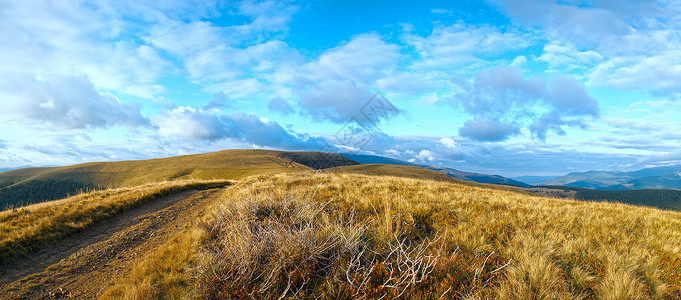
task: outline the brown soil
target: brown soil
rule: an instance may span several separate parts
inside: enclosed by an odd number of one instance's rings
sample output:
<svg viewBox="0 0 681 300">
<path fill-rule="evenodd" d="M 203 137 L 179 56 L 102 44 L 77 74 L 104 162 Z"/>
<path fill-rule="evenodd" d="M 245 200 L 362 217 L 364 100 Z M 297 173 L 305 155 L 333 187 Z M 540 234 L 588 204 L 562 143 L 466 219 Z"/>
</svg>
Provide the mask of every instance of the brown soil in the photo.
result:
<svg viewBox="0 0 681 300">
<path fill-rule="evenodd" d="M 215 189 L 206 191 L 186 191 L 154 200 L 101 221 L 91 227 L 72 235 L 9 266 L 4 266 L 0 272 L 0 299 L 57 299 L 61 298 L 90 299 L 97 297 L 111 281 L 133 266 L 136 260 L 141 258 L 162 244 L 184 227 L 191 223 L 219 190 Z"/>
</svg>

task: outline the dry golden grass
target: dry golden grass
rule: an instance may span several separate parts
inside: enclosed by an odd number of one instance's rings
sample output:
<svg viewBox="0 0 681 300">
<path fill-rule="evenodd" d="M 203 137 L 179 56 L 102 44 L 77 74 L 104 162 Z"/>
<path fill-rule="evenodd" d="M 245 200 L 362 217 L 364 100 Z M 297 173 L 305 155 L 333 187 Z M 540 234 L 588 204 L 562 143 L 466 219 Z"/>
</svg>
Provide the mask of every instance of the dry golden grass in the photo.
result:
<svg viewBox="0 0 681 300">
<path fill-rule="evenodd" d="M 376 164 L 360 164 L 362 165 L 342 166 L 325 169 L 326 172 L 341 173 L 345 173 L 369 175 L 387 175 L 399 177 L 444 181 L 453 182 L 462 181 L 441 172 L 419 167 L 402 165 Z"/>
<path fill-rule="evenodd" d="M 495 190 L 452 183 L 381 176 L 317 173 L 249 177 L 226 189 L 224 197 L 198 228 L 187 231 L 183 238 L 193 242 L 176 244 L 194 247 L 182 259 L 184 282 L 197 282 L 192 286 L 186 286 L 170 298 L 238 298 L 251 296 L 258 298 L 318 297 L 322 299 L 400 297 L 410 299 L 464 298 L 469 299 L 660 299 L 681 297 L 681 213 L 620 204 L 585 202 L 532 196 L 511 191 Z M 148 268 L 144 273 L 161 272 L 169 261 L 150 257 L 148 261 L 160 261 L 158 266 Z M 169 285 L 148 281 L 148 289 L 161 294 Z M 154 255 L 163 256 L 163 250 Z"/>
<path fill-rule="evenodd" d="M 99 298 L 107 299 L 178 299 L 197 298 L 190 267 L 196 262 L 196 251 L 201 245 L 201 241 L 205 240 L 205 233 L 197 227 L 193 227 L 189 225 L 151 255 L 145 257 L 123 278 L 109 286 Z"/>
<path fill-rule="evenodd" d="M 90 192 L 70 197 L 66 199 L 31 205 L 15 209 L 0 212 L 0 263 L 4 263 L 17 257 L 25 254 L 34 249 L 71 233 L 82 229 L 105 217 L 155 198 L 182 190 L 208 188 L 227 185 L 233 182 L 225 180 L 212 181 L 182 180 L 182 181 L 163 182 L 134 187 L 121 188 Z"/>
<path fill-rule="evenodd" d="M 0 183 L 5 181 L 20 182 L 35 180 L 70 180 L 99 187 L 109 187 L 113 188 L 182 179 L 202 180 L 225 179 L 237 179 L 258 174 L 273 174 L 311 170 L 311 168 L 305 166 L 280 157 L 281 151 L 261 150 L 240 150 L 236 149 L 216 152 L 156 159 L 145 160 L 110 162 L 95 162 L 61 167 L 43 168 L 29 168 L 0 173 Z"/>
</svg>

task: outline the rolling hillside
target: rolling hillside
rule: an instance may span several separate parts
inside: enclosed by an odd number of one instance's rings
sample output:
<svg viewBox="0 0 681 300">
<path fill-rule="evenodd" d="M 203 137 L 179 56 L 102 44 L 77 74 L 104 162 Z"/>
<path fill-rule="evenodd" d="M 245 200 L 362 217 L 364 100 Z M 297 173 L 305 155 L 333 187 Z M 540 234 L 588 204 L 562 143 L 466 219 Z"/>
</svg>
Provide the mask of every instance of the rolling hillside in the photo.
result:
<svg viewBox="0 0 681 300">
<path fill-rule="evenodd" d="M 461 181 L 445 174 L 428 169 L 418 167 L 402 165 L 384 164 L 360 164 L 362 165 L 342 166 L 327 169 L 327 172 L 356 174 L 373 175 L 388 175 L 400 177 L 422 179 L 428 179 L 440 181 L 457 182 Z"/>
<path fill-rule="evenodd" d="M 27 204 L 62 198 L 81 191 L 95 188 L 131 186 L 154 182 L 189 179 L 198 180 L 225 179 L 238 179 L 257 174 L 274 174 L 306 171 L 314 169 L 358 164 L 352 160 L 334 154 L 314 152 L 289 152 L 265 150 L 227 150 L 217 152 L 147 160 L 112 162 L 95 162 L 62 167 L 30 168 L 16 170 L 0 173 L 0 209 L 9 206 Z"/>
<path fill-rule="evenodd" d="M 68 236 L 78 233 L 84 248 L 71 250 L 79 254 L 54 260 L 55 264 L 22 280 L 11 280 L 0 288 L 0 298 L 101 297 L 105 299 L 150 299 L 239 298 L 245 295 L 266 298 L 301 298 L 516 299 L 660 299 L 681 297 L 680 213 L 617 203 L 580 201 L 542 197 L 520 192 L 514 187 L 473 183 L 448 177 L 442 173 L 412 166 L 388 165 L 348 165 L 329 168 L 322 172 L 307 172 L 314 169 L 281 156 L 278 152 L 236 151 L 264 173 L 240 178 L 239 182 L 198 182 L 178 180 L 95 192 L 0 213 L 1 237 L 0 257 L 10 257 L 15 265 L 30 265 L 34 250 L 72 245 Z M 122 217 L 128 225 L 102 242 L 82 238 L 102 228 L 97 222 L 118 216 L 133 208 L 154 206 L 156 200 L 164 202 L 148 215 Z M 313 166 L 314 153 L 299 153 L 297 160 Z M 173 194 L 198 185 L 210 189 L 204 192 L 189 191 Z M 24 269 L 2 269 L 13 274 Z"/>
<path fill-rule="evenodd" d="M 523 183 L 499 176 L 464 172 L 452 169 L 410 163 L 383 157 L 362 155 L 350 156 L 361 160 L 358 162 L 348 157 L 334 154 L 317 152 L 294 152 L 263 150 L 227 150 L 217 152 L 147 160 L 111 162 L 96 162 L 60 167 L 26 168 L 0 173 L 0 209 L 19 206 L 61 198 L 88 190 L 140 185 L 148 183 L 177 180 L 239 179 L 252 175 L 292 173 L 321 169 L 331 169 L 335 172 L 402 176 L 412 178 L 432 179 L 450 181 L 455 179 L 471 183 L 496 184 L 515 186 L 528 186 Z M 379 162 L 381 166 L 376 165 L 372 162 Z"/>
<path fill-rule="evenodd" d="M 564 186 L 605 190 L 623 190 L 646 189 L 672 189 L 681 190 L 681 166 L 667 166 L 663 167 L 659 167 L 642 169 L 637 171 L 629 172 L 596 171 L 580 172 L 576 172 L 555 178 L 541 184 L 541 185 Z"/>
<path fill-rule="evenodd" d="M 677 242 L 681 236 L 680 213 L 611 203 L 599 203 L 539 197 L 513 192 L 473 187 L 452 182 L 323 172 L 249 177 L 224 190 L 223 196 L 194 229 L 185 230 L 120 278 L 105 291 L 104 299 L 137 298 L 238 298 L 244 295 L 266 298 L 387 299 L 671 299 L 681 296 L 681 256 Z M 178 256 L 175 249 L 183 249 Z"/>
<path fill-rule="evenodd" d="M 576 187 L 560 186 L 534 186 L 523 190 L 536 194 L 550 197 L 563 198 L 570 198 L 578 200 L 591 201 L 603 201 L 614 202 L 653 207 L 681 211 L 681 191 L 677 190 L 653 189 L 627 190 L 600 190 Z"/>
<path fill-rule="evenodd" d="M 384 164 L 403 165 L 414 166 L 434 170 L 462 180 L 471 181 L 481 183 L 497 184 L 524 187 L 529 187 L 529 185 L 523 182 L 497 175 L 491 175 L 483 174 L 461 171 L 449 168 L 426 165 L 407 162 L 395 159 L 378 156 L 353 154 L 340 154 L 348 158 L 363 164 Z"/>
</svg>

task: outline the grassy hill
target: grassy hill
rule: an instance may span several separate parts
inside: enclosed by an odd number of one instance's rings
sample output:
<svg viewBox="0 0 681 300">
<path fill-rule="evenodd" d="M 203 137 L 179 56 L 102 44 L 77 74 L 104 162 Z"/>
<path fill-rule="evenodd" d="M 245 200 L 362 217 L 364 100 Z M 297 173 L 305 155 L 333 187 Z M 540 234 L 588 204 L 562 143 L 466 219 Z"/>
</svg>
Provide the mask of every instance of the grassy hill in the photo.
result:
<svg viewBox="0 0 681 300">
<path fill-rule="evenodd" d="M 61 167 L 27 168 L 0 173 L 0 209 L 15 207 L 62 198 L 89 190 L 130 186 L 158 182 L 180 180 L 235 180 L 254 175 L 269 175 L 283 173 L 295 173 L 319 169 L 326 169 L 333 172 L 402 176 L 403 177 L 452 181 L 478 186 L 485 186 L 502 189 L 516 189 L 509 187 L 481 184 L 474 181 L 465 181 L 439 169 L 433 170 L 420 165 L 416 166 L 396 164 L 371 164 L 363 165 L 346 157 L 334 154 L 317 152 L 294 152 L 263 150 L 226 150 L 217 152 L 147 160 L 111 162 L 95 162 Z"/>
<path fill-rule="evenodd" d="M 601 190 L 576 187 L 558 186 L 535 186 L 524 190 L 534 193 L 562 198 L 570 198 L 587 201 L 603 201 L 616 202 L 635 205 L 640 205 L 681 211 L 681 191 L 677 190 L 653 189 L 631 190 Z"/>
<path fill-rule="evenodd" d="M 455 182 L 460 180 L 439 172 L 419 167 L 402 165 L 382 164 L 361 164 L 363 165 L 341 166 L 327 169 L 328 172 L 373 175 L 388 175 L 407 178 L 428 179 L 442 181 Z"/>
<path fill-rule="evenodd" d="M 452 182 L 464 185 L 491 189 L 512 191 L 520 193 L 527 193 L 522 189 L 517 187 L 499 184 L 480 183 L 478 182 L 460 179 L 435 170 L 417 166 L 386 164 L 360 164 L 362 165 L 343 166 L 326 169 L 329 172 L 367 175 L 384 176 L 392 176 L 416 179 L 436 180 L 439 181 Z"/>
<path fill-rule="evenodd" d="M 458 179 L 480 183 L 503 185 L 522 187 L 528 187 L 531 185 L 515 180 L 497 175 L 493 175 L 483 174 L 461 171 L 455 169 L 408 162 L 395 159 L 378 156 L 369 155 L 351 154 L 342 153 L 341 155 L 363 164 L 381 164 L 402 165 L 419 167 L 437 171 Z"/>
<path fill-rule="evenodd" d="M 104 299 L 191 298 L 312 298 L 335 299 L 368 298 L 443 299 L 656 299 L 681 297 L 681 213 L 606 202 L 588 202 L 542 197 L 445 181 L 323 172 L 248 177 L 225 189 L 213 212 L 186 229 L 139 263 L 105 292 Z"/>
<path fill-rule="evenodd" d="M 95 188 L 133 186 L 149 183 L 176 180 L 238 179 L 257 174 L 293 173 L 326 167 L 344 166 L 358 163 L 339 155 L 315 152 L 288 152 L 265 150 L 226 150 L 217 152 L 147 160 L 112 162 L 95 162 L 62 167 L 36 168 L 27 168 L 0 173 L 0 209 L 10 206 L 27 204 L 62 198 L 81 191 Z"/>
<path fill-rule="evenodd" d="M 311 169 L 305 165 L 282 158 L 279 151 L 259 150 L 227 150 L 217 152 L 157 159 L 132 161 L 108 162 L 95 162 L 62 167 L 21 169 L 7 172 L 0 174 L 0 182 L 8 181 L 19 183 L 34 180 L 71 180 L 76 182 L 98 186 L 116 186 L 137 185 L 152 182 L 179 179 L 237 179 L 256 174 L 271 174 L 283 172 L 293 172 Z"/>
<path fill-rule="evenodd" d="M 177 234 L 156 250 L 137 259 L 135 265 L 118 277 L 101 296 L 105 299 L 200 298 L 309 298 L 342 299 L 362 298 L 451 299 L 648 299 L 681 297 L 681 213 L 608 202 L 590 202 L 542 197 L 519 192 L 515 189 L 448 179 L 430 171 L 406 166 L 376 165 L 355 165 L 330 168 L 330 172 L 308 171 L 248 176 L 225 188 L 205 211 L 209 213 L 178 229 Z M 13 211 L 0 212 L 0 258 L 11 259 L 88 226 L 97 220 L 166 193 L 198 186 L 223 186 L 232 182 L 178 181 L 93 192 L 63 200 L 33 205 Z M 358 173 L 394 173 L 402 176 L 349 174 Z M 433 176 L 429 179 L 407 178 L 415 176 Z"/>
<path fill-rule="evenodd" d="M 562 186 L 606 190 L 624 190 L 647 189 L 668 189 L 681 190 L 681 165 L 675 165 L 661 167 L 647 168 L 631 172 L 594 171 L 582 172 L 576 172 L 555 178 L 542 184 L 543 185 Z"/>
</svg>

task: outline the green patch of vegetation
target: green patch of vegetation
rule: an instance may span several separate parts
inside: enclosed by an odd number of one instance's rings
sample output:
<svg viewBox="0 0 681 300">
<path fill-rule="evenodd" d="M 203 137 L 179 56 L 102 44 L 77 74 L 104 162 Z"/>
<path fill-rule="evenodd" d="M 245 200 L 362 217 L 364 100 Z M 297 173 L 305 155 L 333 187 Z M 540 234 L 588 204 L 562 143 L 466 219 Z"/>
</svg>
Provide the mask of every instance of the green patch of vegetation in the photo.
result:
<svg viewBox="0 0 681 300">
<path fill-rule="evenodd" d="M 347 166 L 358 165 L 359 163 L 343 156 L 331 153 L 296 151 L 290 152 L 280 152 L 276 155 L 290 162 L 295 162 L 317 170 L 321 169 L 325 169 L 342 166 Z"/>
<path fill-rule="evenodd" d="M 9 180 L 4 181 L 6 182 L 0 182 L 0 189 L 10 186 L 14 184 L 14 182 Z"/>
<path fill-rule="evenodd" d="M 574 198 L 578 200 L 591 201 L 605 201 L 647 206 L 681 211 L 681 191 L 677 190 L 652 189 L 632 190 L 599 190 L 582 188 L 558 186 L 539 186 L 535 188 L 547 188 L 566 191 L 576 191 Z"/>
<path fill-rule="evenodd" d="M 15 185 L 9 184 L 4 187 L 0 186 L 0 210 L 11 208 L 63 198 L 86 191 L 94 190 L 95 186 L 91 184 L 84 184 L 70 180 L 59 181 L 57 180 L 48 179 L 46 180 L 35 180 Z"/>
</svg>

